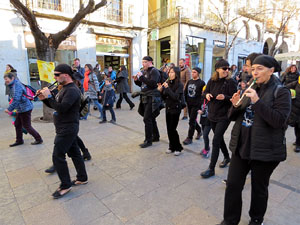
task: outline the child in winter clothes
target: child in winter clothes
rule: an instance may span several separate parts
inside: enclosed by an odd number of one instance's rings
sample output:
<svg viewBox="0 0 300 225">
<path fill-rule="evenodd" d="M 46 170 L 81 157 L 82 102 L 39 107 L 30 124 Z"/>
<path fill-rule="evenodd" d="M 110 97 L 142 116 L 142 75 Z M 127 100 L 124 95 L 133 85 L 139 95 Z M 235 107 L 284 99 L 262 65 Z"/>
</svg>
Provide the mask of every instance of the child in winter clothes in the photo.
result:
<svg viewBox="0 0 300 225">
<path fill-rule="evenodd" d="M 204 142 L 205 146 L 203 150 L 201 150 L 200 155 L 201 155 L 206 158 L 210 157 L 209 156 L 210 147 L 209 144 L 209 135 L 211 128 L 210 122 L 208 118 L 208 103 L 209 103 L 204 97 L 203 101 L 203 105 L 202 103 L 201 108 L 198 112 L 200 115 L 200 123 L 202 127 L 203 137 Z"/>
<path fill-rule="evenodd" d="M 106 78 L 105 81 L 105 85 L 103 89 L 103 93 L 101 99 L 102 97 L 103 103 L 103 120 L 99 122 L 101 123 L 105 123 L 107 122 L 106 117 L 106 110 L 109 110 L 112 118 L 110 122 L 112 123 L 116 123 L 116 119 L 115 114 L 113 109 L 113 105 L 115 100 L 115 92 L 112 86 L 112 81 L 110 78 Z"/>
</svg>

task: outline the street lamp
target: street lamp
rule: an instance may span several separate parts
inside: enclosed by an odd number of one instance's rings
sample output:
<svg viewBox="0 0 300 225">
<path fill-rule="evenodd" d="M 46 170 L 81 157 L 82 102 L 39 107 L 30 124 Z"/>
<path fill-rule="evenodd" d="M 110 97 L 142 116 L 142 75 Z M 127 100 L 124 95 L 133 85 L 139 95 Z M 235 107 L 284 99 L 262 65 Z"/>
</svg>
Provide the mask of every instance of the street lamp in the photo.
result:
<svg viewBox="0 0 300 225">
<path fill-rule="evenodd" d="M 177 66 L 179 66 L 180 54 L 180 41 L 181 37 L 180 39 L 181 31 L 181 9 L 183 8 L 182 3 L 182 1 L 177 0 L 176 3 L 176 7 L 178 15 L 178 41 L 177 45 L 178 43 L 177 49 L 178 47 L 177 52 Z"/>
</svg>

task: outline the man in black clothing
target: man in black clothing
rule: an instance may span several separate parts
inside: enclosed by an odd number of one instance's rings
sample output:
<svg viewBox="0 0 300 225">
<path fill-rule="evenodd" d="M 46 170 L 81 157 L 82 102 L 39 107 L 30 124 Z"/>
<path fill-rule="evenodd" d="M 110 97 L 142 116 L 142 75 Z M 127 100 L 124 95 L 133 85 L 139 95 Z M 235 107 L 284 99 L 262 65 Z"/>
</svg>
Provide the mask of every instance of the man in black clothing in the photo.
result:
<svg viewBox="0 0 300 225">
<path fill-rule="evenodd" d="M 80 89 L 82 93 L 84 92 L 83 88 L 84 76 L 85 70 L 84 68 L 80 66 L 80 60 L 79 58 L 75 58 L 73 61 L 73 70 L 76 70 L 80 75 L 81 89 Z"/>
<path fill-rule="evenodd" d="M 63 87 L 54 98 L 48 88 L 45 88 L 37 92 L 39 99 L 43 101 L 47 106 L 57 110 L 54 113 L 54 123 L 56 130 L 56 136 L 54 142 L 54 148 L 52 157 L 53 163 L 60 179 L 61 183 L 59 188 L 52 194 L 54 198 L 59 198 L 65 195 L 71 190 L 71 186 L 74 185 L 86 184 L 88 179 L 83 159 L 80 153 L 77 141 L 77 137 L 79 129 L 79 118 L 80 96 L 80 91 L 73 81 L 73 72 L 71 67 L 65 64 L 61 64 L 56 67 L 54 72 L 55 78 Z M 71 157 L 77 172 L 77 179 L 71 182 L 70 176 L 65 156 L 67 153 L 69 157 Z"/>
<path fill-rule="evenodd" d="M 138 111 L 144 118 L 143 120 L 145 125 L 145 138 L 144 143 L 140 144 L 140 148 L 145 148 L 151 146 L 153 142 L 159 141 L 159 132 L 157 127 L 156 118 L 159 114 L 159 109 L 161 102 L 160 93 L 157 89 L 157 84 L 160 80 L 160 74 L 158 70 L 153 66 L 153 59 L 149 56 L 145 56 L 142 61 L 144 73 L 140 72 L 134 77 L 135 84 L 141 87 L 141 100 Z"/>
</svg>

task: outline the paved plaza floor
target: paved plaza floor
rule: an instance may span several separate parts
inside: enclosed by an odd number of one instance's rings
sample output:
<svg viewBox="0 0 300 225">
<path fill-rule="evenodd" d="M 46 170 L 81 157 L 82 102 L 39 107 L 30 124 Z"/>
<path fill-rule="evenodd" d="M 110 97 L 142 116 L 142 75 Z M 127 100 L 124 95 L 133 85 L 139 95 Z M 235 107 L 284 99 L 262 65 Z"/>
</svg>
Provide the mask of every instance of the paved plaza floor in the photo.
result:
<svg viewBox="0 0 300 225">
<path fill-rule="evenodd" d="M 91 153 L 92 160 L 86 162 L 87 171 L 89 176 L 89 184 L 73 188 L 69 194 L 58 200 L 54 200 L 51 195 L 59 185 L 59 180 L 56 174 L 50 175 L 43 171 L 52 164 L 51 157 L 55 132 L 53 124 L 47 123 L 34 122 L 32 126 L 39 131 L 44 141 L 43 145 L 33 146 L 29 143 L 34 139 L 26 134 L 24 138 L 26 144 L 12 148 L 7 147 L 15 141 L 15 131 L 10 119 L 4 112 L 0 110 L 0 225 L 7 225 L 107 225 L 213 225 L 222 220 L 225 185 L 221 181 L 226 178 L 228 168 L 222 169 L 216 168 L 216 176 L 209 179 L 202 179 L 199 173 L 208 167 L 209 159 L 202 158 L 199 154 L 204 144 L 202 139 L 187 146 L 180 157 L 164 154 L 168 147 L 164 109 L 158 119 L 158 123 L 161 136 L 161 141 L 146 149 L 140 149 L 138 145 L 144 141 L 144 128 L 142 119 L 137 112 L 137 107 L 130 111 L 127 104 L 123 101 L 122 110 L 115 110 L 117 118 L 117 124 L 99 124 L 98 113 L 94 110 L 87 121 L 80 121 L 80 135 Z M 288 157 L 286 161 L 280 164 L 271 178 L 268 209 L 265 218 L 264 225 L 300 225 L 300 154 L 294 153 L 292 144 L 295 139 L 293 129 L 289 128 L 287 133 L 288 151 Z M 240 225 L 247 225 L 249 218 L 248 214 L 250 199 L 251 183 L 248 177 L 243 194 L 243 211 Z M 179 130 L 181 141 L 185 140 L 188 129 L 188 120 L 179 122 Z M 37 103 L 33 113 L 34 118 L 42 115 L 41 103 Z M 75 177 L 75 170 L 70 159 L 68 160 L 71 176 Z M 226 143 L 230 139 L 231 124 L 226 133 Z M 221 154 L 219 160 L 223 160 Z"/>
</svg>

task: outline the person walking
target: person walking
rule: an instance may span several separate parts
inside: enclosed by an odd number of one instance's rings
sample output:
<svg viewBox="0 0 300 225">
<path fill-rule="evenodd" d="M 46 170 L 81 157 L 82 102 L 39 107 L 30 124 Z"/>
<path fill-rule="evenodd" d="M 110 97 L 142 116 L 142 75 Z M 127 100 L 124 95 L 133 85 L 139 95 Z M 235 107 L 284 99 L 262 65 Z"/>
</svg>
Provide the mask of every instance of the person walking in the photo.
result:
<svg viewBox="0 0 300 225">
<path fill-rule="evenodd" d="M 158 142 L 160 137 L 159 132 L 156 121 L 156 117 L 160 114 L 161 98 L 161 94 L 157 89 L 157 85 L 160 81 L 160 73 L 153 65 L 153 59 L 149 56 L 145 56 L 142 61 L 143 67 L 143 72 L 139 72 L 138 74 L 133 77 L 135 84 L 141 87 L 140 98 L 140 102 L 138 111 L 141 116 L 143 116 L 143 120 L 145 125 L 145 138 L 144 142 L 139 146 L 142 148 L 146 148 L 152 145 L 152 142 Z"/>
<path fill-rule="evenodd" d="M 180 79 L 182 83 L 184 86 L 184 91 L 186 88 L 187 83 L 191 78 L 191 71 L 189 67 L 185 64 L 186 62 L 187 61 L 183 58 L 182 57 L 179 61 L 179 65 L 181 72 Z M 184 117 L 183 115 L 182 120 L 186 120 L 187 119 L 188 111 L 188 110 L 186 106 L 184 109 Z"/>
<path fill-rule="evenodd" d="M 25 96 L 27 95 L 25 87 L 16 77 L 12 72 L 4 74 L 4 80 L 9 89 L 9 99 L 11 99 L 11 102 L 9 106 L 5 111 L 7 114 L 12 113 L 15 109 L 17 112 L 16 119 L 14 123 L 16 134 L 16 141 L 8 146 L 12 147 L 24 144 L 23 135 L 23 128 L 30 134 L 34 137 L 35 141 L 30 144 L 35 145 L 44 143 L 39 133 L 32 127 L 31 122 L 31 115 L 33 108 L 33 103 Z"/>
<path fill-rule="evenodd" d="M 73 80 L 74 78 L 72 68 L 66 64 L 61 64 L 55 67 L 54 72 L 55 78 L 63 87 L 54 98 L 49 89 L 45 88 L 37 91 L 38 96 L 47 106 L 56 110 L 53 115 L 56 133 L 52 158 L 54 166 L 61 182 L 59 188 L 52 194 L 53 198 L 60 198 L 67 194 L 71 190 L 71 186 L 85 184 L 88 182 L 88 178 L 85 167 L 84 161 L 80 153 L 77 142 L 79 127 L 80 92 L 79 88 L 74 84 Z M 77 173 L 75 180 L 71 181 L 67 163 L 65 157 L 67 153 L 69 157 L 71 157 Z"/>
<path fill-rule="evenodd" d="M 119 71 L 116 77 L 117 87 L 116 86 L 117 91 L 119 94 L 119 98 L 116 104 L 116 108 L 118 109 L 121 108 L 121 104 L 123 99 L 124 98 L 129 105 L 131 111 L 135 106 L 135 104 L 128 98 L 127 93 L 130 91 L 128 83 L 128 72 L 125 66 L 123 64 L 121 67 L 120 65 Z"/>
<path fill-rule="evenodd" d="M 201 129 L 197 121 L 198 111 L 200 109 L 201 105 L 202 91 L 206 83 L 202 80 L 200 78 L 201 69 L 198 67 L 196 67 L 192 69 L 192 79 L 188 81 L 185 87 L 184 92 L 185 99 L 187 104 L 188 114 L 190 119 L 189 120 L 189 127 L 188 134 L 187 138 L 183 141 L 183 144 L 185 145 L 192 144 L 193 136 L 196 128 L 197 132 L 196 140 L 199 140 L 202 134 Z"/>
<path fill-rule="evenodd" d="M 183 148 L 180 142 L 179 136 L 177 130 L 177 128 L 182 107 L 181 104 L 181 100 L 183 96 L 183 85 L 180 81 L 180 71 L 179 67 L 172 67 L 169 72 L 169 79 L 168 81 L 158 85 L 158 89 L 162 92 L 162 96 L 165 102 L 166 114 L 166 119 L 167 131 L 169 142 L 169 149 L 165 151 L 167 154 L 174 153 L 175 156 L 179 156 Z"/>
<path fill-rule="evenodd" d="M 113 105 L 115 100 L 115 93 L 112 86 L 112 82 L 111 78 L 106 78 L 105 81 L 105 85 L 103 89 L 103 93 L 101 96 L 101 97 L 103 100 L 103 120 L 98 123 L 105 123 L 107 122 L 106 117 L 106 110 L 109 110 L 111 114 L 111 118 L 110 122 L 115 124 L 116 122 L 116 117 L 113 109 Z"/>
<path fill-rule="evenodd" d="M 90 101 L 93 101 L 94 104 L 98 109 L 100 113 L 100 119 L 103 118 L 102 111 L 102 106 L 99 102 L 98 100 L 100 95 L 100 90 L 98 80 L 96 76 L 93 72 L 93 68 L 91 64 L 86 64 L 84 68 L 85 69 L 84 80 L 83 84 L 84 92 L 85 97 L 89 97 L 90 100 L 88 104 L 88 109 L 90 113 Z M 84 118 L 81 118 L 86 120 L 88 116 L 88 113 Z"/>
<path fill-rule="evenodd" d="M 201 150 L 200 155 L 201 155 L 205 158 L 208 158 L 209 156 L 210 149 L 209 138 L 209 134 L 211 130 L 211 126 L 210 122 L 208 118 L 208 115 L 209 101 L 203 96 L 201 108 L 198 112 L 200 115 L 200 123 L 202 128 L 204 144 L 204 148 Z"/>
<path fill-rule="evenodd" d="M 80 59 L 79 58 L 75 58 L 73 61 L 73 66 L 72 64 L 73 70 L 76 70 L 80 75 L 81 89 L 80 89 L 82 93 L 84 93 L 83 84 L 84 80 L 84 76 L 85 70 L 82 66 L 81 68 L 80 62 Z"/>
<path fill-rule="evenodd" d="M 252 65 L 252 74 L 254 79 L 256 79 L 256 83 L 252 88 L 248 88 L 245 92 L 245 97 L 241 104 L 237 104 L 240 98 L 240 92 L 235 93 L 232 98 L 232 106 L 229 113 L 230 119 L 235 121 L 231 134 L 230 149 L 232 152 L 232 157 L 228 173 L 225 195 L 224 210 L 223 220 L 220 225 L 238 225 L 240 220 L 242 209 L 242 193 L 247 175 L 251 170 L 251 200 L 249 214 L 251 219 L 248 225 L 262 225 L 267 208 L 268 196 L 268 189 L 270 177 L 280 162 L 287 158 L 285 133 L 287 126 L 287 122 L 291 109 L 291 99 L 289 90 L 281 85 L 280 81 L 272 74 L 275 72 L 280 72 L 280 65 L 272 56 L 262 55 L 255 58 Z"/>
<path fill-rule="evenodd" d="M 233 79 L 229 77 L 229 64 L 226 60 L 222 59 L 215 64 L 215 71 L 211 78 L 208 82 L 205 90 L 205 94 L 206 98 L 210 103 L 208 111 L 208 117 L 210 121 L 211 126 L 214 133 L 211 160 L 208 169 L 202 172 L 201 175 L 204 178 L 208 178 L 215 175 L 215 168 L 219 155 L 219 151 L 220 147 L 224 157 L 224 159 L 218 167 L 222 168 L 226 167 L 230 161 L 230 158 L 224 138 L 224 134 L 228 127 L 230 122 L 227 116 L 228 111 L 231 106 L 230 100 L 232 96 L 237 90 L 237 84 Z"/>
<path fill-rule="evenodd" d="M 289 66 L 286 70 L 284 74 L 282 76 L 281 80 L 282 84 L 287 85 L 293 82 L 298 81 L 299 73 L 296 65 L 292 64 L 294 65 Z"/>
</svg>

